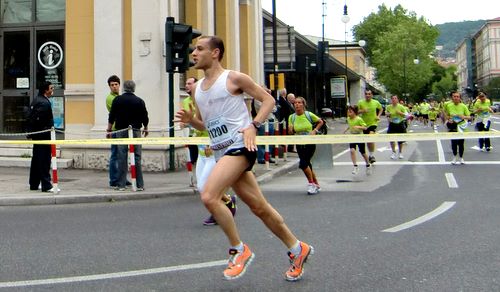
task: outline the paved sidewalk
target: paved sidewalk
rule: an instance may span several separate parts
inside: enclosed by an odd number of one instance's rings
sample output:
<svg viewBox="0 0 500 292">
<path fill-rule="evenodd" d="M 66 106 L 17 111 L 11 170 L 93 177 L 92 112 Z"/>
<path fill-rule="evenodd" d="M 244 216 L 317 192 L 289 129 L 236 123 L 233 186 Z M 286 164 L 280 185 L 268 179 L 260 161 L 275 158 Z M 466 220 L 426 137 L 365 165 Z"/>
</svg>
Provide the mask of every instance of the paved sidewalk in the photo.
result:
<svg viewBox="0 0 500 292">
<path fill-rule="evenodd" d="M 96 170 L 68 169 L 59 169 L 58 172 L 60 193 L 56 195 L 51 193 L 43 193 L 39 191 L 30 191 L 28 183 L 29 173 L 29 168 L 5 167 L 0 167 L 0 206 L 19 205 L 37 205 L 106 202 L 125 200 L 136 200 L 185 195 L 197 195 L 196 189 L 189 186 L 190 176 L 185 168 L 170 172 L 147 172 L 143 174 L 145 183 L 145 191 L 134 192 L 130 189 L 123 191 L 114 190 L 108 187 L 108 171 Z M 298 158 L 296 153 L 289 153 L 287 161 L 279 159 L 277 165 L 271 163 L 268 171 L 263 164 L 255 164 L 254 171 L 259 183 L 264 183 L 292 169 L 296 169 L 298 165 Z"/>
<path fill-rule="evenodd" d="M 19 205 L 37 205 L 106 202 L 126 200 L 136 200 L 185 195 L 196 195 L 194 188 L 189 187 L 190 177 L 185 168 L 170 172 L 153 173 L 149 172 L 144 173 L 145 190 L 140 192 L 134 192 L 129 189 L 125 191 L 117 191 L 108 187 L 108 175 L 107 171 L 73 169 L 59 169 L 58 172 L 60 193 L 56 195 L 39 191 L 30 191 L 28 183 L 29 173 L 29 168 L 0 167 L 0 206 Z M 296 153 L 288 153 L 288 160 L 279 159 L 277 165 L 271 163 L 269 171 L 263 164 L 255 164 L 254 171 L 259 183 L 264 183 L 271 180 L 275 177 L 286 173 L 291 170 L 298 169 L 298 157 Z M 329 134 L 341 133 L 346 127 L 345 118 L 338 118 L 334 120 L 328 119 Z"/>
</svg>

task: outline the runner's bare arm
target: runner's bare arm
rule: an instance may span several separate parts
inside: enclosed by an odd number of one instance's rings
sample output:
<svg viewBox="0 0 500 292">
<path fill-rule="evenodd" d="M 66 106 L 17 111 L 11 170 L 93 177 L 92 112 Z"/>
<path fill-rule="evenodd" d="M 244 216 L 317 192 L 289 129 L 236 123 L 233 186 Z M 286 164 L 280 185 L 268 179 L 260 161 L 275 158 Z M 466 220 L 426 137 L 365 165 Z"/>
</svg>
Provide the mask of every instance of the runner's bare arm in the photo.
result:
<svg viewBox="0 0 500 292">
<path fill-rule="evenodd" d="M 189 110 L 181 109 L 180 110 L 176 112 L 175 117 L 173 121 L 176 122 L 184 123 L 189 124 L 195 128 L 196 129 L 201 131 L 206 129 L 201 118 L 201 115 L 197 106 L 193 106 L 191 103 L 189 106 Z M 195 94 L 195 88 L 193 88 L 193 97 Z M 196 101 L 194 97 L 193 99 L 193 103 L 196 104 Z"/>
</svg>

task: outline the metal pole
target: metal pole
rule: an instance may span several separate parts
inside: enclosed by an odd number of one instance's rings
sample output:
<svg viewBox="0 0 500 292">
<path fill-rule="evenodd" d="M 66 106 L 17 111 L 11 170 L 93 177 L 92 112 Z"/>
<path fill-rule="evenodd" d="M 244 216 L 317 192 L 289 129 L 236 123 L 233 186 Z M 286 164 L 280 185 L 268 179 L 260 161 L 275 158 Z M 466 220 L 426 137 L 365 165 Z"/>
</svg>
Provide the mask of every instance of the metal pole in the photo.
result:
<svg viewBox="0 0 500 292">
<path fill-rule="evenodd" d="M 274 83 L 274 87 L 276 96 L 276 100 L 277 102 L 279 97 L 278 88 L 278 69 L 277 42 L 277 27 L 276 6 L 276 0 L 272 0 L 272 14 L 273 24 L 272 28 L 273 42 L 273 67 Z"/>
<path fill-rule="evenodd" d="M 407 86 L 406 73 L 406 48 L 403 52 L 403 77 L 404 81 L 403 96 L 406 97 Z M 406 99 L 405 102 L 408 102 Z"/>
<path fill-rule="evenodd" d="M 169 98 L 169 137 L 174 137 L 174 125 L 173 121 L 174 113 L 174 73 L 168 73 Z M 171 144 L 169 150 L 169 169 L 173 171 L 174 169 L 175 171 L 175 145 Z"/>
<path fill-rule="evenodd" d="M 308 98 L 310 97 L 309 92 L 309 57 L 307 56 L 305 56 L 305 70 L 306 70 L 305 74 L 306 84 L 305 83 L 306 89 L 306 95 Z M 314 108 L 316 108 L 316 103 L 315 106 Z"/>
<path fill-rule="evenodd" d="M 323 50 L 321 53 L 322 62 L 321 63 L 321 71 L 322 79 L 321 77 L 322 83 L 322 91 L 323 103 L 323 107 L 327 107 L 326 93 L 325 74 L 325 46 L 323 46 Z M 322 1 L 322 41 L 324 45 L 325 43 L 325 29 L 326 5 L 326 1 Z"/>
</svg>

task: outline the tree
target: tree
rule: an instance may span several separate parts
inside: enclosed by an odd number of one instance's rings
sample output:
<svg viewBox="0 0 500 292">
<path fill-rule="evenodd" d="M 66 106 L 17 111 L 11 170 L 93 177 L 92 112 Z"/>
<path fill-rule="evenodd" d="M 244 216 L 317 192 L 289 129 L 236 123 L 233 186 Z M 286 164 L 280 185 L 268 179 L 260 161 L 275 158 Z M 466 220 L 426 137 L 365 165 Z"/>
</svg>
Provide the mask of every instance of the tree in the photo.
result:
<svg viewBox="0 0 500 292">
<path fill-rule="evenodd" d="M 491 100 L 500 100 L 500 77 L 496 77 L 496 78 L 491 79 L 487 86 L 483 88 L 484 91 Z"/>
<path fill-rule="evenodd" d="M 424 97 L 415 96 L 417 92 L 428 84 L 433 75 L 433 61 L 429 56 L 433 52 L 435 43 L 439 33 L 436 28 L 428 24 L 423 17 L 418 18 L 414 12 L 408 12 L 399 4 L 392 10 L 381 4 L 378 13 L 371 13 L 364 21 L 353 28 L 354 35 L 357 40 L 363 39 L 367 41 L 367 56 L 371 65 L 376 68 L 378 81 L 385 85 L 388 91 L 402 96 L 410 94 L 412 100 L 418 100 Z M 428 85 L 428 92 L 421 93 L 425 95 L 431 93 Z"/>
<path fill-rule="evenodd" d="M 445 70 L 445 74 L 440 80 L 433 83 L 432 86 L 432 91 L 435 96 L 441 98 L 439 99 L 444 99 L 449 96 L 449 94 L 457 89 L 457 82 L 455 73 L 456 69 L 456 67 L 455 66 L 451 66 Z"/>
</svg>

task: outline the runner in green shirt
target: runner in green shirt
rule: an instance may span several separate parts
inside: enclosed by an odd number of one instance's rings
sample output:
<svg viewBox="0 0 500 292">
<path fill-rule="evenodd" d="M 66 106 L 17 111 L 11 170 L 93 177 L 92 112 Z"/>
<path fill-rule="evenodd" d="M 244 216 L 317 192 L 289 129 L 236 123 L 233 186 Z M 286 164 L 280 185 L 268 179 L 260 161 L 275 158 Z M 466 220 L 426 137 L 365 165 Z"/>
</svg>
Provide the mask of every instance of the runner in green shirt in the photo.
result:
<svg viewBox="0 0 500 292">
<path fill-rule="evenodd" d="M 477 99 L 472 108 L 476 116 L 476 127 L 477 131 L 489 131 L 491 123 L 490 119 L 493 112 L 491 106 L 491 102 L 486 96 L 483 92 L 480 92 Z M 489 152 L 491 149 L 491 145 L 490 138 L 479 138 L 478 142 L 480 151 L 485 151 L 485 150 Z"/>
<path fill-rule="evenodd" d="M 344 132 L 344 134 L 349 131 L 352 134 L 362 134 L 365 129 L 366 131 L 367 126 L 363 119 L 357 115 L 358 109 L 356 105 L 352 106 L 349 106 L 347 112 L 347 120 L 348 126 Z M 371 167 L 368 156 L 365 149 L 365 143 L 350 143 L 349 146 L 351 159 L 354 167 L 352 173 L 354 175 L 358 174 L 359 170 L 357 163 L 356 154 L 356 147 L 358 147 L 361 154 L 365 161 L 366 165 L 366 174 L 369 175 L 371 174 Z"/>
<path fill-rule="evenodd" d="M 406 117 L 408 113 L 405 107 L 399 103 L 399 98 L 395 95 L 391 97 L 391 104 L 386 107 L 386 115 L 389 120 L 389 126 L 387 132 L 389 134 L 393 133 L 397 134 L 406 133 Z M 403 149 L 404 141 L 398 141 L 398 155 L 396 152 L 395 142 L 391 140 L 390 145 L 392 152 L 390 158 L 394 160 L 399 159 L 403 159 L 404 157 L 402 153 Z"/>
<path fill-rule="evenodd" d="M 367 125 L 367 129 L 363 131 L 366 134 L 375 134 L 382 111 L 382 105 L 378 101 L 373 99 L 373 94 L 371 90 L 367 89 L 365 91 L 365 99 L 358 102 L 358 113 Z M 375 151 L 375 143 L 367 143 L 368 148 L 369 152 L 369 160 L 371 164 L 377 161 L 373 154 Z"/>
<path fill-rule="evenodd" d="M 458 92 L 452 92 L 452 101 L 446 104 L 444 111 L 447 122 L 447 126 L 450 132 L 463 132 L 467 125 L 467 120 L 470 120 L 470 113 L 468 107 L 461 100 L 461 94 Z M 465 164 L 463 157 L 465 147 L 464 144 L 464 139 L 451 139 L 451 145 L 454 157 L 451 163 L 455 165 L 459 163 L 461 164 Z M 459 155 L 460 159 L 458 159 L 457 154 Z"/>
</svg>

